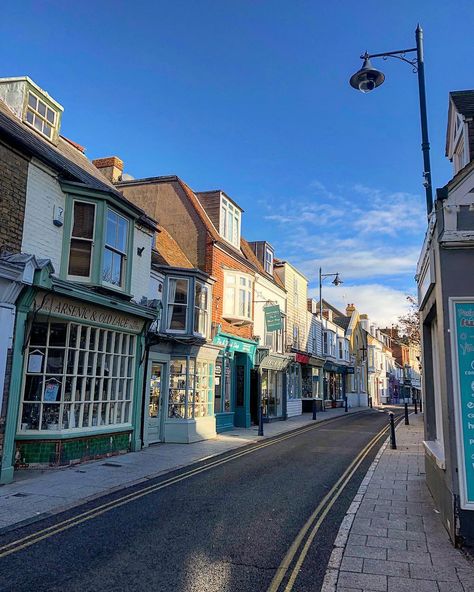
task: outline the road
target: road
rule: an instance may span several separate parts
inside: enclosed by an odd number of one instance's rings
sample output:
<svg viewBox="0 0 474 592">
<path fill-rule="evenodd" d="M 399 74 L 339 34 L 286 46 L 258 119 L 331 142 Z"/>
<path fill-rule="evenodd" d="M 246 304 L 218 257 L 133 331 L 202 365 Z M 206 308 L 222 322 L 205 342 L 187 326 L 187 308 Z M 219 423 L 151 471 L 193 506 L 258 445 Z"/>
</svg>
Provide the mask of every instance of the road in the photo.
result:
<svg viewBox="0 0 474 592">
<path fill-rule="evenodd" d="M 366 411 L 325 422 L 249 446 L 99 499 L 91 503 L 4 535 L 0 543 L 0 591 L 5 592 L 120 592 L 125 591 L 192 592 L 319 591 L 332 546 L 342 519 L 363 477 L 385 436 L 374 443 L 343 489 L 333 487 L 360 452 L 388 422 L 386 413 Z M 301 551 L 311 531 L 314 538 L 303 558 Z M 293 543 L 305 524 L 307 528 L 300 545 Z M 298 558 L 302 566 L 294 571 L 293 582 L 286 585 Z M 319 504 L 320 508 L 313 521 L 307 522 Z M 289 569 L 280 565 L 286 556 Z M 287 556 L 293 544 L 296 554 Z"/>
</svg>

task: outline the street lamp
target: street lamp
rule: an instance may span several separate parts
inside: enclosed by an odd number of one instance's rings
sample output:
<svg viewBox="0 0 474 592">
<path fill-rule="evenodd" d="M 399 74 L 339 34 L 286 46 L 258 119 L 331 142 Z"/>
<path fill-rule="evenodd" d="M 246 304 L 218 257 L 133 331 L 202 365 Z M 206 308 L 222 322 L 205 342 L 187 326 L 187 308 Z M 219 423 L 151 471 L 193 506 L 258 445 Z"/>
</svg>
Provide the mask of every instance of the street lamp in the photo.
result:
<svg viewBox="0 0 474 592">
<path fill-rule="evenodd" d="M 331 273 L 323 274 L 320 266 L 319 271 L 319 309 L 321 321 L 321 324 L 323 324 L 323 311 L 322 288 L 322 284 L 324 279 L 328 277 L 334 277 L 331 283 L 337 287 L 343 283 L 339 276 L 339 272 L 335 273 Z M 324 386 L 323 389 L 323 394 L 322 392 L 323 397 L 322 402 L 322 410 L 325 411 L 324 396 Z M 345 411 L 347 411 L 347 396 L 345 399 Z M 327 322 L 326 325 L 327 328 Z"/>
<path fill-rule="evenodd" d="M 428 129 L 425 86 L 424 67 L 423 40 L 423 31 L 419 24 L 415 31 L 416 43 L 416 47 L 389 52 L 370 54 L 367 52 L 359 57 L 364 60 L 362 68 L 350 77 L 350 85 L 354 88 L 364 93 L 370 92 L 379 86 L 384 82 L 385 78 L 384 74 L 372 66 L 370 59 L 380 57 L 384 59 L 390 57 L 398 59 L 407 63 L 413 68 L 413 72 L 418 74 L 419 97 L 422 139 L 422 147 L 424 166 L 424 170 L 423 174 L 426 199 L 427 214 L 430 215 L 433 205 L 429 140 L 428 135 Z M 410 60 L 404 56 L 409 53 L 416 53 L 416 57 Z"/>
</svg>

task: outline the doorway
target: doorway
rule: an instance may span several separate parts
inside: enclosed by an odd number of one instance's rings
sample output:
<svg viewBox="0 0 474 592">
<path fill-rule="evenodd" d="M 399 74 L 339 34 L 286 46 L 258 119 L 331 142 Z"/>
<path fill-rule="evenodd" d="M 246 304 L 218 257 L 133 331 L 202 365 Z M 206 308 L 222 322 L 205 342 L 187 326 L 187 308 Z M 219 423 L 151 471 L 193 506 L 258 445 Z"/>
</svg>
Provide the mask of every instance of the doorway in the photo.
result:
<svg viewBox="0 0 474 592">
<path fill-rule="evenodd" d="M 164 398 L 163 397 L 164 392 L 163 383 L 165 374 L 164 373 L 164 364 L 157 362 L 151 362 L 151 371 L 149 395 L 148 410 L 148 443 L 151 444 L 161 441 L 161 429 L 163 410 L 162 412 Z"/>
</svg>

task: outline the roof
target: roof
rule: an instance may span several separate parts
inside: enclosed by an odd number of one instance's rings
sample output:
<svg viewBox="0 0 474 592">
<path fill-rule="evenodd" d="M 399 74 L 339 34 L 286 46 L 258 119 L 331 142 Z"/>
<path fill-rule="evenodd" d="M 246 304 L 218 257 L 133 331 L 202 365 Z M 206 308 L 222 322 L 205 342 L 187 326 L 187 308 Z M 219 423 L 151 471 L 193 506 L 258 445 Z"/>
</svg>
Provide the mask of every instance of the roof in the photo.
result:
<svg viewBox="0 0 474 592">
<path fill-rule="evenodd" d="M 158 231 L 155 244 L 156 250 L 154 254 L 154 262 L 160 265 L 164 265 L 172 267 L 188 268 L 192 269 L 194 267 L 176 242 L 166 229 L 160 225 L 158 225 Z"/>
<path fill-rule="evenodd" d="M 281 280 L 275 273 L 271 274 L 267 273 L 263 266 L 255 254 L 249 243 L 243 238 L 241 238 L 241 249 L 246 258 L 254 265 L 259 273 L 276 284 L 285 291 L 284 283 Z"/>
<path fill-rule="evenodd" d="M 80 182 L 89 188 L 110 193 L 119 201 L 128 207 L 143 215 L 144 211 L 139 207 L 126 199 L 114 186 L 71 141 L 59 136 L 57 145 L 53 145 L 44 139 L 15 116 L 4 102 L 0 100 L 0 134 L 11 144 L 23 152 L 37 158 L 58 171 L 67 179 Z"/>
<path fill-rule="evenodd" d="M 351 320 L 351 317 L 345 316 L 335 316 L 337 317 L 333 317 L 333 322 L 342 328 L 343 328 L 346 332 L 348 328 Z"/>
<path fill-rule="evenodd" d="M 465 90 L 463 91 L 453 91 L 449 93 L 449 95 L 455 107 L 458 112 L 466 117 L 474 117 L 474 90 Z"/>
</svg>

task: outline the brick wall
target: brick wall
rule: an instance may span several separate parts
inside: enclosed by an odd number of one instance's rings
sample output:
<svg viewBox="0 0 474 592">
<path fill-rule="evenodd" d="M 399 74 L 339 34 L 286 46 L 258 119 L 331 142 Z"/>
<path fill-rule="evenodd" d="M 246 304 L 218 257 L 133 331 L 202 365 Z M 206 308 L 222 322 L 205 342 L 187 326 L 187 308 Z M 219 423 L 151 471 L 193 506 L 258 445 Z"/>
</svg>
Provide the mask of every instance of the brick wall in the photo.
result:
<svg viewBox="0 0 474 592">
<path fill-rule="evenodd" d="M 208 243 L 206 258 L 206 271 L 216 279 L 213 289 L 212 310 L 212 322 L 221 324 L 223 332 L 249 339 L 253 337 L 253 325 L 249 325 L 241 327 L 232 325 L 222 318 L 224 299 L 224 267 L 249 274 L 253 275 L 251 269 L 216 246 Z M 254 298 L 252 298 L 252 307 L 253 303 Z"/>
<path fill-rule="evenodd" d="M 19 252 L 21 248 L 26 197 L 26 192 L 28 169 L 28 163 L 27 159 L 3 144 L 0 144 L 0 245 L 7 245 L 12 252 Z"/>
</svg>

